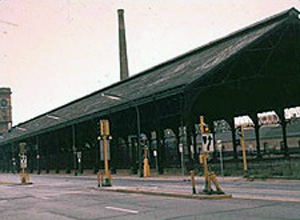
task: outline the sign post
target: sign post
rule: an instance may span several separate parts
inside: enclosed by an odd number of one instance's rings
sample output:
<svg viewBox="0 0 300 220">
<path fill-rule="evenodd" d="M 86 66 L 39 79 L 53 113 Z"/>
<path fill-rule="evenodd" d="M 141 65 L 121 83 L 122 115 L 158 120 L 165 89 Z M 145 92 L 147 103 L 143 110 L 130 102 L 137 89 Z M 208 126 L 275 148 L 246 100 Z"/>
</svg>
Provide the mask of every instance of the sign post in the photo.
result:
<svg viewBox="0 0 300 220">
<path fill-rule="evenodd" d="M 246 153 L 245 144 L 244 137 L 245 139 L 244 130 L 243 126 L 242 126 L 238 128 L 237 133 L 237 134 L 241 137 L 240 142 L 242 149 L 243 158 L 244 168 L 244 177 L 247 177 L 248 176 L 247 161 Z"/>
<path fill-rule="evenodd" d="M 78 167 L 78 171 L 80 175 L 81 173 L 81 164 L 82 152 L 78 151 L 77 153 Z"/>
<path fill-rule="evenodd" d="M 213 152 L 214 151 L 213 134 L 211 133 L 209 133 L 209 128 L 205 125 L 203 116 L 200 116 L 200 124 L 202 139 L 202 152 L 200 156 L 200 163 L 202 163 L 204 167 L 205 185 L 204 190 L 202 191 L 209 193 L 210 193 L 211 190 L 210 177 L 208 170 L 208 167 L 207 160 L 209 157 L 209 152 Z"/>
<path fill-rule="evenodd" d="M 102 149 L 100 149 L 100 155 L 101 153 L 100 158 L 102 158 L 104 152 L 104 158 L 105 174 L 105 178 L 103 186 L 107 186 L 105 187 L 111 186 L 111 174 L 110 174 L 108 166 L 109 166 L 108 162 L 109 158 L 108 145 L 109 140 L 108 139 L 110 136 L 109 125 L 109 121 L 107 120 L 100 120 L 100 136 L 101 134 L 100 143 L 100 148 L 103 146 L 103 153 L 102 153 Z"/>
<path fill-rule="evenodd" d="M 27 163 L 26 148 L 26 144 L 25 142 L 21 142 L 20 145 L 20 164 L 21 172 L 20 176 L 21 184 L 28 184 L 29 182 L 29 176 L 27 172 L 26 171 L 27 167 Z"/>
<path fill-rule="evenodd" d="M 157 175 L 159 174 L 158 165 L 157 152 L 157 150 L 155 150 L 153 151 L 153 155 L 155 158 L 155 164 Z"/>
<path fill-rule="evenodd" d="M 179 150 L 181 157 L 181 164 L 182 174 L 184 177 L 184 164 L 183 149 L 183 145 L 181 142 L 179 145 Z"/>
<path fill-rule="evenodd" d="M 209 154 L 210 152 L 214 152 L 214 146 L 213 135 L 209 130 L 208 126 L 204 124 L 204 117 L 200 115 L 200 124 L 202 139 L 202 152 L 199 159 L 200 159 L 200 163 L 203 164 L 204 168 L 205 184 L 203 192 L 209 194 L 211 194 L 215 192 L 212 190 L 211 183 L 215 183 L 214 184 L 216 188 L 216 193 L 219 194 L 224 194 L 217 181 L 215 173 L 213 172 L 208 171 L 208 167 L 207 160 L 209 158 Z"/>
<path fill-rule="evenodd" d="M 211 133 L 203 133 L 202 136 L 202 151 L 205 152 L 212 152 L 214 151 L 214 147 L 213 134 Z"/>
</svg>

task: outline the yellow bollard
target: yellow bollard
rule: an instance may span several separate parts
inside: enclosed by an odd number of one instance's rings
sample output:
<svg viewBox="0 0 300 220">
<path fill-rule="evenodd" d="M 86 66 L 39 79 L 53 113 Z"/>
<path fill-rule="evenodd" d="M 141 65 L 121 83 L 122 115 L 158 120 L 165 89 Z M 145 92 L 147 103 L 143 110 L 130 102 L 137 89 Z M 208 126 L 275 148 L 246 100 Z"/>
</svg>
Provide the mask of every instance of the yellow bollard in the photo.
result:
<svg viewBox="0 0 300 220">
<path fill-rule="evenodd" d="M 144 177 L 150 177 L 150 168 L 148 158 L 148 152 L 147 148 L 144 148 L 144 157 L 145 155 L 144 162 Z"/>
<path fill-rule="evenodd" d="M 20 175 L 20 178 L 21 184 L 28 184 L 29 182 L 29 174 L 23 170 Z"/>
<path fill-rule="evenodd" d="M 100 172 L 100 180 L 101 186 L 103 186 L 104 180 L 103 176 L 104 178 L 104 176 L 102 172 Z"/>
<path fill-rule="evenodd" d="M 191 179 L 192 189 L 192 193 L 195 194 L 196 194 L 195 180 L 195 176 L 194 171 L 190 171 L 191 175 Z"/>
<path fill-rule="evenodd" d="M 99 171 L 97 174 L 98 187 L 101 187 L 101 174 Z"/>
<path fill-rule="evenodd" d="M 148 160 L 146 157 L 144 160 L 144 177 L 149 177 L 150 175 L 150 169 L 149 165 Z"/>
</svg>

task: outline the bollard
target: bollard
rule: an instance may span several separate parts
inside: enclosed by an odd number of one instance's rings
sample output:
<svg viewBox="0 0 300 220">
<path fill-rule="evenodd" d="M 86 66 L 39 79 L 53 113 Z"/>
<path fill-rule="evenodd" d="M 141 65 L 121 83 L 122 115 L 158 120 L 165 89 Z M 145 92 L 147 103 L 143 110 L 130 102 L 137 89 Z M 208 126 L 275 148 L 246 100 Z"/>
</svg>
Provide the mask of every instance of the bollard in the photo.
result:
<svg viewBox="0 0 300 220">
<path fill-rule="evenodd" d="M 196 194 L 195 181 L 195 176 L 194 171 L 190 171 L 191 175 L 191 179 L 192 189 L 192 193 L 195 194 Z"/>
<path fill-rule="evenodd" d="M 97 173 L 98 187 L 101 187 L 101 173 L 99 172 Z"/>
<path fill-rule="evenodd" d="M 150 168 L 148 158 L 148 152 L 147 148 L 144 148 L 144 158 L 145 156 L 144 161 L 144 177 L 150 177 Z"/>
<path fill-rule="evenodd" d="M 102 172 L 100 172 L 100 182 L 102 187 L 104 183 L 104 180 L 103 176 L 104 176 Z"/>
</svg>

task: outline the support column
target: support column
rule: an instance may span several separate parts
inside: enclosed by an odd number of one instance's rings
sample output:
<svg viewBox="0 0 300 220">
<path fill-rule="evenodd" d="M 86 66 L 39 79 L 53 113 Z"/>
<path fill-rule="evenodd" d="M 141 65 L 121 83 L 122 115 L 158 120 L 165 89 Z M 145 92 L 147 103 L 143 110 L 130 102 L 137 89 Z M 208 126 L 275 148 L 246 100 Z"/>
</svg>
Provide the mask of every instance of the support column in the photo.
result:
<svg viewBox="0 0 300 220">
<path fill-rule="evenodd" d="M 183 167 L 182 169 L 186 174 L 189 161 L 189 150 L 187 134 L 187 127 L 185 121 L 182 119 L 180 128 L 181 132 L 179 132 L 179 136 L 180 142 L 178 143 L 182 146 L 181 159 L 181 167 Z"/>
<path fill-rule="evenodd" d="M 73 159 L 73 163 L 74 175 L 77 176 L 77 170 L 76 155 L 76 134 L 75 125 L 72 125 L 72 147 Z"/>
<path fill-rule="evenodd" d="M 186 141 L 188 153 L 187 156 L 187 171 L 194 169 L 194 160 L 195 156 L 194 146 L 192 144 L 192 140 L 191 140 L 193 136 L 193 123 L 188 123 L 186 127 Z M 194 152 L 192 152 L 193 150 Z"/>
<path fill-rule="evenodd" d="M 126 165 L 126 169 L 131 169 L 131 154 L 128 141 L 128 137 L 126 136 L 121 136 L 121 138 L 124 142 L 126 150 L 126 160 L 128 165 Z"/>
<path fill-rule="evenodd" d="M 280 124 L 282 128 L 283 142 L 283 148 L 284 146 L 283 151 L 285 156 L 288 157 L 289 155 L 288 151 L 287 136 L 286 127 L 287 125 L 285 117 L 284 108 L 282 108 L 280 109 L 275 111 L 278 116 L 279 116 L 280 120 Z"/>
<path fill-rule="evenodd" d="M 156 131 L 156 142 L 157 146 L 156 146 L 158 154 L 158 166 L 159 174 L 163 174 L 164 172 L 164 158 L 165 160 L 164 147 L 162 142 L 163 140 L 163 133 L 161 129 L 159 128 L 157 128 Z"/>
<path fill-rule="evenodd" d="M 194 157 L 194 162 L 195 164 L 199 164 L 199 152 L 197 148 L 197 134 L 194 122 L 192 128 L 193 141 Z"/>
<path fill-rule="evenodd" d="M 55 151 L 54 149 L 54 154 L 57 154 L 55 155 L 54 156 L 55 166 L 52 168 L 55 168 L 55 173 L 59 173 L 60 172 L 60 168 L 61 164 L 60 165 L 61 157 L 60 151 L 59 147 L 60 149 L 59 137 L 57 133 L 54 133 L 55 137 L 53 138 L 55 139 L 54 142 L 55 147 L 54 145 Z M 81 171 L 78 172 L 81 173 Z"/>
<path fill-rule="evenodd" d="M 179 150 L 180 139 L 179 130 L 179 125 L 177 126 L 175 126 L 171 128 L 173 130 L 176 140 L 176 149 L 178 161 L 178 167 L 181 167 L 181 154 Z"/>
<path fill-rule="evenodd" d="M 13 174 L 15 174 L 16 170 L 16 160 L 14 150 L 14 145 L 15 144 L 11 143 L 11 163 L 12 169 L 11 169 Z"/>
<path fill-rule="evenodd" d="M 226 119 L 226 120 L 228 123 L 231 129 L 232 139 L 233 152 L 234 160 L 237 160 L 238 157 L 237 152 L 236 138 L 235 129 L 234 117 L 233 117 L 229 119 Z"/>
<path fill-rule="evenodd" d="M 128 142 L 127 140 L 129 152 L 130 153 L 129 155 L 130 161 L 131 167 L 130 165 L 131 173 L 133 174 L 137 174 L 137 165 L 136 161 L 137 163 L 136 150 L 136 146 L 135 144 L 129 136 L 127 138 Z"/>
<path fill-rule="evenodd" d="M 261 153 L 260 140 L 260 136 L 259 132 L 261 125 L 259 123 L 259 119 L 257 115 L 258 114 L 251 114 L 249 115 L 254 124 L 255 133 L 256 139 L 256 143 L 257 157 L 258 159 L 261 158 Z"/>
<path fill-rule="evenodd" d="M 36 148 L 35 146 L 36 150 L 36 161 L 37 165 L 36 163 L 37 169 L 37 174 L 40 174 L 40 158 L 39 143 L 39 138 L 40 137 L 36 136 Z"/>
</svg>

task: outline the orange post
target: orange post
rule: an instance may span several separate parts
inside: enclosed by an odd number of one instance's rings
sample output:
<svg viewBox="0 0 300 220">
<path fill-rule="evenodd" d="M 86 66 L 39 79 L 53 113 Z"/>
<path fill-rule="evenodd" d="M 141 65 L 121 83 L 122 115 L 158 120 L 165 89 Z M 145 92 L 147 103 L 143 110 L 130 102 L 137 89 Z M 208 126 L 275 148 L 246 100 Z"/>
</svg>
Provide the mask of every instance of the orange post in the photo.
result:
<svg viewBox="0 0 300 220">
<path fill-rule="evenodd" d="M 99 171 L 97 174 L 98 187 L 101 187 L 101 174 Z"/>
<path fill-rule="evenodd" d="M 192 189 L 192 193 L 195 194 L 196 194 L 195 180 L 195 176 L 194 171 L 190 171 L 191 175 L 191 179 Z"/>
</svg>

